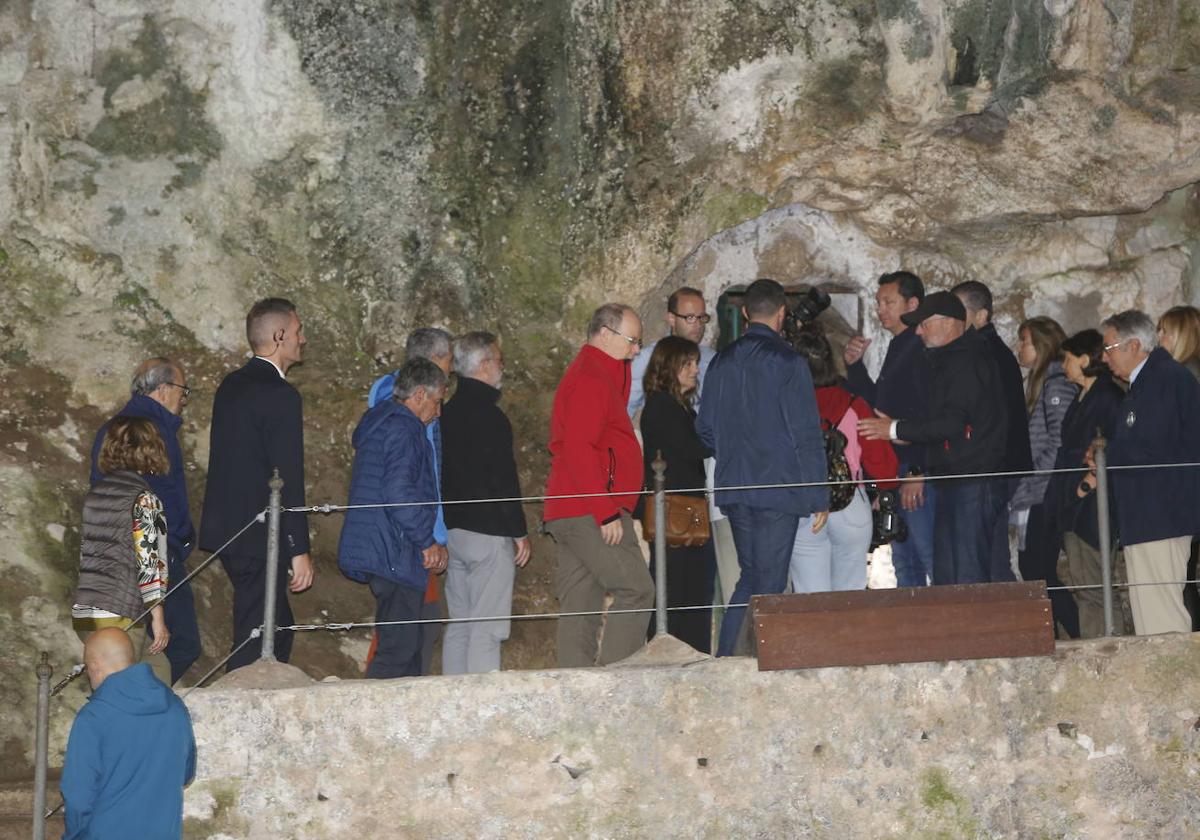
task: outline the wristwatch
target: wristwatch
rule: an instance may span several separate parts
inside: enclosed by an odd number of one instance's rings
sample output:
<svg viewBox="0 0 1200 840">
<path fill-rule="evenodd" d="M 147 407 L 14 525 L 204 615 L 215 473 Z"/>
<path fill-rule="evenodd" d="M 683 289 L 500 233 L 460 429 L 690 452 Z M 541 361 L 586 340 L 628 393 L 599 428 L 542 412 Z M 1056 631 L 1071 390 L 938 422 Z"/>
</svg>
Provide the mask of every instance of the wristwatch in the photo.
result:
<svg viewBox="0 0 1200 840">
<path fill-rule="evenodd" d="M 925 473 L 924 469 L 918 466 L 910 466 L 907 472 L 907 477 L 923 477 Z"/>
</svg>

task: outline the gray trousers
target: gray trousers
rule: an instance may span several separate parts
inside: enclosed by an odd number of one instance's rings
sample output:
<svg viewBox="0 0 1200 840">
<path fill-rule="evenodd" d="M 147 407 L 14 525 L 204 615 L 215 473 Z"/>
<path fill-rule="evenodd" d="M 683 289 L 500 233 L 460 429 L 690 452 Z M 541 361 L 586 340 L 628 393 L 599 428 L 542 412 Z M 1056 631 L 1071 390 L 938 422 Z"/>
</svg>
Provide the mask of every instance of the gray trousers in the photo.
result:
<svg viewBox="0 0 1200 840">
<path fill-rule="evenodd" d="M 622 514 L 623 536 L 619 545 L 611 546 L 603 542 L 599 526 L 591 516 L 575 517 L 547 522 L 546 527 L 556 543 L 557 567 L 555 587 L 562 612 L 602 611 L 606 594 L 613 596 L 610 610 L 647 609 L 653 606 L 655 591 L 630 516 Z M 626 658 L 645 645 L 650 612 L 559 618 L 557 634 L 557 658 L 559 667 L 583 667 L 608 664 Z"/>
<path fill-rule="evenodd" d="M 448 539 L 449 561 L 445 578 L 445 595 L 450 619 L 507 615 L 511 614 L 515 564 L 515 546 L 512 538 L 488 535 L 461 529 L 450 529 Z M 501 642 L 509 638 L 510 620 L 451 622 L 445 626 L 442 650 L 442 673 L 446 675 L 495 671 L 500 669 L 501 657 L 500 652 Z"/>
</svg>

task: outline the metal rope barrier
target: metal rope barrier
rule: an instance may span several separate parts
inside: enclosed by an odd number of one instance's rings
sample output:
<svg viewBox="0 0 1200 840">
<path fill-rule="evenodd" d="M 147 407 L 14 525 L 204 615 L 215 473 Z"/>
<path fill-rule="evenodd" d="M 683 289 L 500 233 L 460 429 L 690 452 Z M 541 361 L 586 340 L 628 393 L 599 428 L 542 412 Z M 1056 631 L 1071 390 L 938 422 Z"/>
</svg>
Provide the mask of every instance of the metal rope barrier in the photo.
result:
<svg viewBox="0 0 1200 840">
<path fill-rule="evenodd" d="M 794 489 L 885 482 L 907 483 L 969 479 L 1010 478 L 1088 473 L 1092 471 L 1088 466 L 1040 470 L 1004 471 L 874 479 L 852 479 L 848 480 L 758 484 L 690 488 L 667 490 L 667 494 L 684 494 L 693 495 L 710 493 L 770 489 Z M 654 495 L 655 490 L 641 490 L 618 493 L 605 492 L 513 497 L 503 497 L 461 500 L 432 500 L 354 504 L 326 504 L 282 508 L 282 512 L 327 514 L 347 510 L 499 503 L 534 503 L 556 500 L 596 498 L 637 495 L 642 496 Z M 1107 470 L 1133 470 L 1200 467 L 1200 462 L 1181 462 L 1111 466 Z"/>
<path fill-rule="evenodd" d="M 162 603 L 179 588 L 199 574 L 231 544 L 255 524 L 263 522 L 268 510 L 264 509 L 248 522 L 215 551 L 206 558 L 192 571 L 177 583 L 169 587 L 167 591 L 155 606 Z M 67 674 L 51 691 L 51 696 L 56 696 L 69 684 L 81 675 L 86 669 L 86 664 L 77 662 Z M 150 607 L 144 610 L 140 615 L 133 619 L 129 626 L 134 626 L 147 617 L 154 608 Z"/>
</svg>

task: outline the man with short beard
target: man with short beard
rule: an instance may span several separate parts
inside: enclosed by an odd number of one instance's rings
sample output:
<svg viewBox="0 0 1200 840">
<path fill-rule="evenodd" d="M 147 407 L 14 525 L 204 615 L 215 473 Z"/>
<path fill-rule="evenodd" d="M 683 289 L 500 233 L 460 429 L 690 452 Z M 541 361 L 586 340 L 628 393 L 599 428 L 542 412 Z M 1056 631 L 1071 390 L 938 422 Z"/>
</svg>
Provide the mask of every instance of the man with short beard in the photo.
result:
<svg viewBox="0 0 1200 840">
<path fill-rule="evenodd" d="M 472 332 L 460 337 L 454 344 L 454 365 L 458 381 L 456 393 L 443 409 L 441 423 L 443 454 L 443 499 L 448 502 L 494 498 L 519 499 L 521 492 L 514 455 L 512 426 L 499 403 L 505 361 L 497 337 L 489 332 Z M 515 568 L 524 567 L 531 554 L 522 504 L 516 501 L 448 505 L 444 506 L 448 538 L 449 563 L 444 582 L 450 619 L 466 619 L 510 615 Z M 452 622 L 445 628 L 442 652 L 442 673 L 446 675 L 500 670 L 500 644 L 509 637 L 510 620 Z"/>
</svg>

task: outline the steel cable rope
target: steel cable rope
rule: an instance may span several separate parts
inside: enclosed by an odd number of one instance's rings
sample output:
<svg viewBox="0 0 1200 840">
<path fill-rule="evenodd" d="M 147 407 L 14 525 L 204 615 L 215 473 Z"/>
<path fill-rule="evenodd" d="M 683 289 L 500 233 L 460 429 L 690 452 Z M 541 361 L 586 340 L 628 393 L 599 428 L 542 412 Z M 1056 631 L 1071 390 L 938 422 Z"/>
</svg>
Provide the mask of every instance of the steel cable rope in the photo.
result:
<svg viewBox="0 0 1200 840">
<path fill-rule="evenodd" d="M 167 591 L 155 606 L 159 605 L 178 589 L 201 572 L 231 544 L 255 524 L 264 522 L 268 509 L 264 508 L 215 551 L 206 558 L 192 571 L 177 583 L 169 587 Z M 55 685 L 51 691 L 50 697 L 58 695 L 66 686 L 86 671 L 86 665 L 82 663 L 77 663 L 60 682 Z M 153 606 L 146 609 L 127 626 L 133 627 L 145 618 L 154 608 Z"/>
<path fill-rule="evenodd" d="M 614 494 L 609 492 L 456 500 L 436 500 L 337 505 L 329 503 L 319 505 L 281 508 L 282 512 L 299 513 L 329 513 L 351 510 L 425 506 L 525 502 L 542 502 L 551 500 L 601 498 L 616 495 L 653 495 L 655 490 L 642 490 Z M 1005 471 L 897 478 L 876 480 L 903 483 L 965 479 L 1004 478 L 1092 472 L 1089 467 L 1078 467 L 1023 471 Z M 704 494 L 708 492 L 823 487 L 865 483 L 863 479 L 850 480 L 742 485 L 709 488 L 705 487 L 667 490 L 669 494 Z M 1200 467 L 1200 462 L 1169 463 L 1108 466 L 1108 471 Z"/>
<path fill-rule="evenodd" d="M 275 629 L 299 632 L 316 631 L 337 632 L 378 627 L 411 625 L 464 623 L 509 620 L 526 620 L 649 613 L 657 612 L 654 607 L 645 608 L 503 615 L 499 616 L 399 620 L 379 622 L 374 621 L 352 622 L 328 622 L 320 624 L 296 624 L 279 627 Z M 667 608 L 668 612 L 746 608 L 751 605 L 746 603 L 676 606 Z M 1126 589 L 1134 587 L 1200 584 L 1200 579 L 1193 580 L 1131 583 L 1115 583 L 1111 586 L 1116 589 Z M 1103 584 L 1081 584 L 1046 587 L 1046 591 L 1070 591 L 1103 588 Z"/>
</svg>

